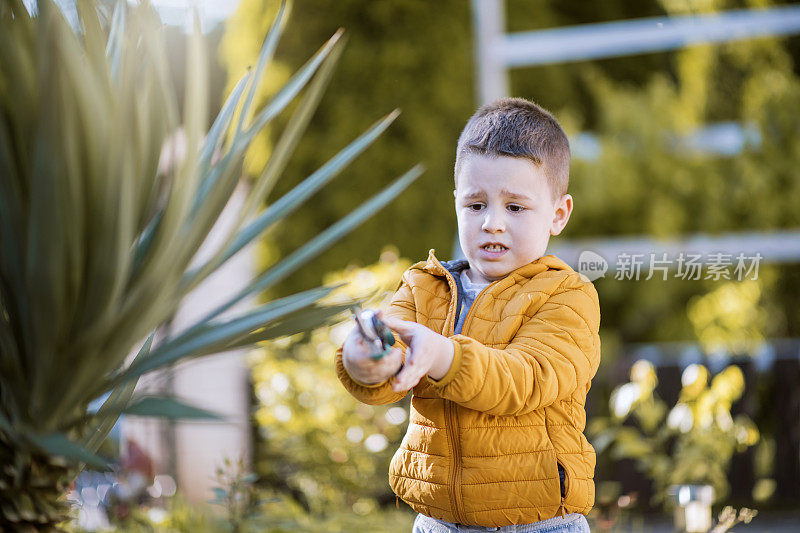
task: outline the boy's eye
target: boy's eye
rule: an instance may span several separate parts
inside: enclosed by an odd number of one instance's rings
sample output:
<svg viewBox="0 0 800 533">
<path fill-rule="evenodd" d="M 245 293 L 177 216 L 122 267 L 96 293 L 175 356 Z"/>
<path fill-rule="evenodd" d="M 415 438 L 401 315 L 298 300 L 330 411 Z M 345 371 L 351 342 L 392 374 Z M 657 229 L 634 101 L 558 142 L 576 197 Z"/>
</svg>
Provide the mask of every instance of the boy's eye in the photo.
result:
<svg viewBox="0 0 800 533">
<path fill-rule="evenodd" d="M 474 211 L 478 211 L 482 209 L 482 204 L 478 203 L 473 203 L 475 204 L 470 204 L 466 207 L 470 210 Z"/>
<path fill-rule="evenodd" d="M 512 212 L 520 212 L 524 210 L 524 207 L 522 206 L 512 204 L 512 205 L 507 206 L 507 209 Z"/>
</svg>

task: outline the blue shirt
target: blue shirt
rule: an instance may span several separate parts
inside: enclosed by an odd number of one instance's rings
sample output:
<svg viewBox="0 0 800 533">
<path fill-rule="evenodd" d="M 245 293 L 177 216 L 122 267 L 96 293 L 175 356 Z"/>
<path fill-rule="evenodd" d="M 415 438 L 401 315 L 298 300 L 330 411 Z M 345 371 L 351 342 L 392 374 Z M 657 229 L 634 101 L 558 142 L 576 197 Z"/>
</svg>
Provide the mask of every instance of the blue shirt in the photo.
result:
<svg viewBox="0 0 800 533">
<path fill-rule="evenodd" d="M 460 333 L 466 316 L 471 306 L 478 295 L 478 294 L 491 283 L 472 283 L 467 274 L 469 269 L 465 269 L 461 271 L 460 278 L 464 297 L 458 319 L 454 329 L 454 333 Z"/>
</svg>

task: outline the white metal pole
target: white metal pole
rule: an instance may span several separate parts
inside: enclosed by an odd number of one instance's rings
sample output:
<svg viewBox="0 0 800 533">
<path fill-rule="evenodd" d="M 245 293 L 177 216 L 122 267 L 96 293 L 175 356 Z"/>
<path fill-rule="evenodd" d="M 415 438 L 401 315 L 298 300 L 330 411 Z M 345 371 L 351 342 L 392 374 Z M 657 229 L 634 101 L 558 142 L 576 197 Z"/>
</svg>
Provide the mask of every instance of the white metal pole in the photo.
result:
<svg viewBox="0 0 800 533">
<path fill-rule="evenodd" d="M 496 68 L 500 69 L 499 61 L 506 67 L 519 67 L 630 55 L 676 49 L 699 43 L 716 43 L 748 39 L 756 37 L 795 34 L 800 32 L 800 6 L 782 6 L 766 9 L 754 9 L 734 10 L 712 14 L 659 17 L 613 22 L 577 25 L 567 27 L 500 35 L 500 42 L 493 43 Z M 483 4 L 482 0 L 474 0 L 478 4 Z"/>
<path fill-rule="evenodd" d="M 505 30 L 504 9 L 505 0 L 472 0 L 472 8 L 475 39 L 475 54 L 477 61 L 477 96 L 480 104 L 486 104 L 509 94 L 506 66 L 503 62 L 501 47 Z"/>
</svg>

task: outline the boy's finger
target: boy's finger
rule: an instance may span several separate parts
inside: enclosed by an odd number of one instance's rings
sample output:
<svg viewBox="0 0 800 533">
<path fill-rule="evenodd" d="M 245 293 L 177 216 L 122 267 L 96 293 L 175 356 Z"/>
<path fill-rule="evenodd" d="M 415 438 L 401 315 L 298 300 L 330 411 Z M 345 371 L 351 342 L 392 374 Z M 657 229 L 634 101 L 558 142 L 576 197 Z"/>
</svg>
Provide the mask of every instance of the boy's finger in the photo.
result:
<svg viewBox="0 0 800 533">
<path fill-rule="evenodd" d="M 415 370 L 409 363 L 407 359 L 399 374 L 401 382 L 406 383 L 408 380 L 409 376 L 413 374 Z"/>
<path fill-rule="evenodd" d="M 397 360 L 402 362 L 402 350 L 398 347 L 392 347 L 389 352 L 384 358 L 384 360 Z"/>
<path fill-rule="evenodd" d="M 395 392 L 399 392 L 406 389 L 403 388 L 403 383 L 400 378 L 399 374 L 394 377 L 394 379 L 392 383 L 392 390 Z"/>
<path fill-rule="evenodd" d="M 395 381 L 392 387 L 395 392 L 407 391 L 413 388 L 416 384 L 412 379 L 404 378 L 400 380 L 395 380 Z"/>
<path fill-rule="evenodd" d="M 406 354 L 405 363 L 407 365 L 413 365 L 416 358 L 416 356 L 415 349 L 414 351 L 410 345 L 406 350 Z"/>
<path fill-rule="evenodd" d="M 402 336 L 408 335 L 412 333 L 413 327 L 416 323 L 399 319 L 392 317 L 386 316 L 379 313 L 379 318 L 391 329 L 395 331 Z"/>
<path fill-rule="evenodd" d="M 404 390 L 409 390 L 418 384 L 420 380 L 424 377 L 425 372 L 419 369 L 411 368 L 405 365 L 402 370 L 395 376 L 395 382 L 393 388 L 396 392 Z"/>
<path fill-rule="evenodd" d="M 400 390 L 409 390 L 416 386 L 419 382 L 422 377 L 418 372 L 409 372 L 402 380 L 400 384 L 401 386 Z"/>
<path fill-rule="evenodd" d="M 396 374 L 393 386 L 393 391 L 397 392 L 410 389 L 410 387 L 407 387 L 407 377 L 410 372 L 409 366 L 403 366 L 401 370 Z"/>
<path fill-rule="evenodd" d="M 403 366 L 403 362 L 402 351 L 398 348 L 392 348 L 390 351 L 382 360 L 387 367 L 390 368 L 397 367 L 397 372 L 396 370 L 395 375 L 401 370 Z"/>
</svg>

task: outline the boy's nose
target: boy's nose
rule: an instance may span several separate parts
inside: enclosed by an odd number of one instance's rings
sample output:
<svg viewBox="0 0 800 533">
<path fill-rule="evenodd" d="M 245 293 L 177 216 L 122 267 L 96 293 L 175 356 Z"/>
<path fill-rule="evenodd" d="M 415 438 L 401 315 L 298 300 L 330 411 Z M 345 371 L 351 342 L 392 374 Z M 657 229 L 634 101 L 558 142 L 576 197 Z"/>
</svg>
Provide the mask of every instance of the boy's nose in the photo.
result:
<svg viewBox="0 0 800 533">
<path fill-rule="evenodd" d="M 503 231 L 505 230 L 505 225 L 501 217 L 491 213 L 487 213 L 484 219 L 484 222 L 482 226 L 482 230 L 486 232 L 493 233 Z"/>
</svg>

